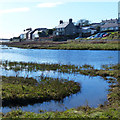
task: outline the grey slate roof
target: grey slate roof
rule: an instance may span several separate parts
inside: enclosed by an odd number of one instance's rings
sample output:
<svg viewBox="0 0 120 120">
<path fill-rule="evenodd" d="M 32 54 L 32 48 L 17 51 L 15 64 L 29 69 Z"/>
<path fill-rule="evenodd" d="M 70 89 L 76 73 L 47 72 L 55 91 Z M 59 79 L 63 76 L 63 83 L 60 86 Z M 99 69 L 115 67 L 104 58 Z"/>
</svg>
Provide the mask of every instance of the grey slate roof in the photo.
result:
<svg viewBox="0 0 120 120">
<path fill-rule="evenodd" d="M 68 22 L 64 22 L 55 27 L 56 28 L 64 28 L 70 23 Z"/>
<path fill-rule="evenodd" d="M 109 20 L 102 20 L 102 22 L 115 22 L 119 19 L 111 19 Z"/>
<path fill-rule="evenodd" d="M 103 28 L 114 27 L 118 27 L 118 24 L 116 23 L 106 23 L 108 24 L 104 24 L 104 25 L 100 27 Z"/>
</svg>

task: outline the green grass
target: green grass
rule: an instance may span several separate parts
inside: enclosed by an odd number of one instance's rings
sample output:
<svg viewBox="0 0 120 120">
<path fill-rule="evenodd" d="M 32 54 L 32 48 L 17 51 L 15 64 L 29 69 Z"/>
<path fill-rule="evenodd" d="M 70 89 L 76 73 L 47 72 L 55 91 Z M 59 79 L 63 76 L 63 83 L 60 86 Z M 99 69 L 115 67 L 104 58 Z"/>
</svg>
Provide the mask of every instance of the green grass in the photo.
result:
<svg viewBox="0 0 120 120">
<path fill-rule="evenodd" d="M 79 119 L 83 119 L 83 118 L 87 120 L 88 119 L 99 119 L 97 118 L 106 119 L 104 118 L 111 119 L 116 119 L 120 118 L 120 108 L 97 108 L 97 109 L 86 107 L 88 106 L 83 106 L 85 107 L 81 107 L 78 109 L 70 109 L 64 112 L 50 112 L 40 113 L 36 114 L 38 113 L 28 112 L 24 112 L 21 110 L 20 109 L 16 111 L 12 111 L 8 113 L 3 117 L 6 118 L 30 118 L 28 119 L 33 118 L 31 119 L 35 118 L 54 119 L 69 118 L 70 120 L 70 118 L 74 119 L 72 118 L 79 120 Z"/>
<path fill-rule="evenodd" d="M 25 40 L 22 44 L 21 42 L 15 43 L 17 42 L 9 43 L 3 43 L 6 44 L 10 47 L 15 47 L 29 49 L 55 49 L 70 50 L 120 50 L 119 44 L 120 44 L 118 41 L 119 40 L 120 39 L 119 34 L 118 32 L 113 32 L 115 33 L 110 33 L 112 34 L 108 36 L 103 38 L 97 38 L 93 40 L 93 39 L 90 41 L 85 38 L 81 38 L 80 40 L 71 40 L 70 42 L 70 40 L 66 42 L 60 42 L 62 43 L 56 42 L 52 42 L 54 41 L 48 42 L 43 42 L 37 41 L 33 43 L 32 42 L 28 42 L 28 44 Z M 104 40 L 108 40 L 109 41 L 104 42 Z M 114 40 L 118 40 L 117 41 L 114 41 Z M 99 41 L 99 42 L 97 41 L 98 39 Z M 113 41 L 111 41 L 109 40 L 113 40 Z"/>
<path fill-rule="evenodd" d="M 63 65 L 62 68 L 70 68 L 71 72 L 73 68 L 74 72 L 75 70 L 81 74 L 84 74 L 92 76 L 101 76 L 110 83 L 115 83 L 110 85 L 108 97 L 108 104 L 103 105 L 99 105 L 99 107 L 97 108 L 92 108 L 87 105 L 88 106 L 83 106 L 76 108 L 70 109 L 63 112 L 57 112 L 59 111 L 53 112 L 48 112 L 42 111 L 42 113 L 24 112 L 21 110 L 12 111 L 5 114 L 3 114 L 3 118 L 32 118 L 47 118 L 45 119 L 51 118 L 55 119 L 65 118 L 74 118 L 79 119 L 83 118 L 88 119 L 99 119 L 97 118 L 104 119 L 102 118 L 111 119 L 119 119 L 120 117 L 120 74 L 119 72 L 120 68 L 120 64 L 116 64 L 118 65 L 104 65 L 103 64 L 102 69 L 98 70 L 99 69 L 94 69 L 94 67 L 90 65 L 85 65 L 77 67 L 78 66 L 71 65 L 69 66 Z M 13 99 L 15 95 L 20 97 L 20 95 L 23 95 L 22 97 L 25 98 L 26 94 L 30 89 L 30 95 L 32 92 L 36 94 L 33 95 L 32 93 L 32 97 L 36 95 L 37 93 L 37 96 L 43 94 L 41 95 L 53 96 L 56 94 L 55 100 L 58 95 L 58 98 L 63 95 L 63 91 L 65 93 L 67 90 L 68 95 L 77 91 L 79 88 L 80 90 L 80 85 L 78 88 L 78 83 L 74 83 L 73 81 L 68 82 L 67 80 L 61 80 L 64 81 L 63 84 L 58 80 L 50 78 L 43 79 L 41 82 L 42 86 L 42 90 L 39 86 L 39 90 L 36 88 L 32 89 L 31 87 L 33 87 L 33 84 L 36 84 L 36 80 L 33 80 L 33 83 L 29 82 L 29 77 L 28 80 L 28 82 L 26 82 L 27 80 L 22 78 L 19 78 L 17 81 L 15 77 L 13 77 L 11 82 L 10 83 L 7 77 L 4 77 L 3 82 L 3 91 L 2 93 L 6 92 L 6 96 L 10 96 L 10 100 L 12 96 Z M 19 95 L 17 92 L 19 92 L 15 89 L 18 89 L 21 94 Z M 22 86 L 24 83 L 24 90 L 22 90 Z M 21 82 L 19 84 L 18 80 L 20 79 Z M 5 84 L 9 84 L 8 85 L 7 87 Z M 108 77 L 113 77 L 111 78 L 106 78 Z M 6 87 L 4 90 L 4 85 Z M 17 61 L 15 64 L 17 65 Z M 8 63 L 9 62 L 5 63 L 8 64 Z M 26 87 L 30 86 L 29 87 L 29 88 Z M 43 86 L 44 83 L 44 88 Z M 54 86 L 57 85 L 59 86 Z M 13 93 L 15 94 L 10 94 Z"/>
<path fill-rule="evenodd" d="M 116 44 L 111 43 L 99 44 L 101 43 L 97 44 L 87 43 L 82 43 L 78 42 L 80 43 L 74 42 L 66 44 L 64 44 L 60 45 L 59 48 L 60 49 L 75 50 L 120 50 L 120 46 L 119 48 L 118 44 L 114 43 Z"/>
<path fill-rule="evenodd" d="M 41 81 L 39 82 L 32 78 L 14 77 L 7 77 L 3 76 L 2 79 L 2 104 L 3 106 L 7 106 L 24 105 L 31 104 L 39 102 L 42 102 L 48 100 L 61 100 L 67 96 L 72 95 L 70 94 L 77 93 L 79 90 L 80 92 L 80 84 L 76 82 L 73 81 L 69 81 L 65 79 L 52 78 L 48 77 L 41 76 Z"/>
<path fill-rule="evenodd" d="M 28 47 L 23 45 L 21 46 L 18 45 L 17 47 L 16 45 L 14 46 L 12 47 L 16 47 L 28 49 L 58 49 L 61 50 L 59 49 L 64 50 L 120 50 L 120 48 L 118 44 L 110 43 L 101 44 L 103 43 L 99 44 L 101 43 L 97 44 L 89 43 L 84 43 L 78 42 L 80 43 L 72 42 L 70 43 L 64 44 L 53 46 L 47 47 L 49 46 L 43 46 L 45 47 L 40 46 L 36 46 L 36 48 L 34 46 L 36 45 L 32 45 Z"/>
</svg>

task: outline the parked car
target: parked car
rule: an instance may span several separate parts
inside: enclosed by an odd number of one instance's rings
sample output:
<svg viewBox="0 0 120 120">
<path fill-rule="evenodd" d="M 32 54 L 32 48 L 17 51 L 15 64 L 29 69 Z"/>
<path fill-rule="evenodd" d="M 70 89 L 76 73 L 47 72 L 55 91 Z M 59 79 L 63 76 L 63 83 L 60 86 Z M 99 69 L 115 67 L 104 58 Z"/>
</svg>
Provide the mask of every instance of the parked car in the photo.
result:
<svg viewBox="0 0 120 120">
<path fill-rule="evenodd" d="M 74 39 L 76 40 L 81 38 L 83 37 L 78 37 L 76 38 Z"/>
<path fill-rule="evenodd" d="M 97 33 L 94 37 L 94 38 L 98 38 L 101 33 Z"/>
<path fill-rule="evenodd" d="M 102 38 L 104 34 L 107 34 L 105 33 L 101 33 L 99 36 L 99 38 Z"/>
<path fill-rule="evenodd" d="M 111 33 L 107 33 L 102 36 L 104 37 L 109 36 Z"/>
<path fill-rule="evenodd" d="M 93 36 L 89 36 L 91 37 L 87 37 L 87 39 L 93 39 L 95 37 Z"/>
</svg>

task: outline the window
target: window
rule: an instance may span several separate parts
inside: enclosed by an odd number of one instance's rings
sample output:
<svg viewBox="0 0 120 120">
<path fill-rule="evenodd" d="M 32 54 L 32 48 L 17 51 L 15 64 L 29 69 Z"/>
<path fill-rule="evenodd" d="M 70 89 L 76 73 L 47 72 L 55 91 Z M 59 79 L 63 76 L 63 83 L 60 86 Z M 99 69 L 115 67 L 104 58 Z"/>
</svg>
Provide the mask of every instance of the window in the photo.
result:
<svg viewBox="0 0 120 120">
<path fill-rule="evenodd" d="M 119 19 L 120 17 L 120 12 L 118 15 Z"/>
<path fill-rule="evenodd" d="M 102 28 L 102 31 L 106 30 L 104 29 L 106 28 Z"/>
<path fill-rule="evenodd" d="M 116 30 L 118 30 L 118 27 L 115 27 Z"/>
<path fill-rule="evenodd" d="M 58 31 L 57 33 L 56 31 L 56 35 L 59 35 Z"/>
<path fill-rule="evenodd" d="M 109 30 L 114 30 L 114 28 L 113 27 L 109 27 Z"/>
</svg>

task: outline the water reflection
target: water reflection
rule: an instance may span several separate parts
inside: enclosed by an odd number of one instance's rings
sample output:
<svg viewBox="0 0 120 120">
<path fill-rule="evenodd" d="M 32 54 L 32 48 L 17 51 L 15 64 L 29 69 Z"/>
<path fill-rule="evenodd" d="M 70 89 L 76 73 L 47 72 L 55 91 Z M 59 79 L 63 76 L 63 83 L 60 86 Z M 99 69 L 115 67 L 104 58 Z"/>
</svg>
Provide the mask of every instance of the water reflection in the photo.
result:
<svg viewBox="0 0 120 120">
<path fill-rule="evenodd" d="M 53 72 L 51 72 L 50 76 L 57 77 L 58 75 L 59 74 L 59 77 L 62 78 L 66 79 L 68 76 L 70 80 L 73 80 L 80 83 L 81 85 L 81 92 L 79 92 L 76 94 L 71 95 L 70 97 L 66 97 L 63 101 L 60 102 L 52 101 L 47 102 L 39 103 L 32 105 L 25 106 L 20 108 L 25 111 L 37 112 L 38 113 L 40 109 L 50 111 L 50 110 L 55 111 L 57 110 L 60 111 L 66 110 L 66 108 L 72 108 L 77 107 L 83 105 L 87 105 L 87 104 L 92 107 L 96 107 L 100 104 L 104 104 L 105 101 L 107 101 L 107 96 L 108 92 L 107 89 L 109 88 L 108 85 L 107 81 L 103 80 L 103 78 L 99 77 L 91 77 L 78 74 L 77 73 L 74 77 L 74 74 L 70 74 L 64 73 L 66 74 L 59 73 L 57 73 L 57 72 L 52 75 Z M 12 109 L 17 109 L 14 107 L 11 108 L 5 107 L 2 109 L 4 113 L 5 113 L 11 110 Z M 33 76 L 33 75 L 34 74 L 30 75 Z"/>
<path fill-rule="evenodd" d="M 114 51 L 94 50 L 49 50 L 41 49 L 43 50 L 37 49 L 27 49 L 13 48 L 11 49 L 3 49 L 1 53 L 0 51 L 0 59 L 4 60 L 15 61 L 33 62 L 44 63 L 54 63 L 69 64 L 80 65 L 80 66 L 85 64 L 89 64 L 95 66 L 95 68 L 99 69 L 103 64 L 114 64 L 118 63 L 118 51 Z"/>
<path fill-rule="evenodd" d="M 62 101 L 61 102 L 53 101 L 52 100 L 48 102 L 39 103 L 32 105 L 21 107 L 22 110 L 27 111 L 36 112 L 38 113 L 40 109 L 50 111 L 57 111 L 55 110 L 62 111 L 71 108 L 77 107 L 83 105 L 87 105 L 87 104 L 92 107 L 96 107 L 100 104 L 103 104 L 106 100 L 107 102 L 107 97 L 109 85 L 103 78 L 99 77 L 91 77 L 83 75 L 78 74 L 74 74 L 62 73 L 51 71 L 43 71 L 45 72 L 38 71 L 34 72 L 20 71 L 19 72 L 18 76 L 27 77 L 32 77 L 38 79 L 41 74 L 44 74 L 45 76 L 57 78 L 62 78 L 66 79 L 73 80 L 80 83 L 82 87 L 80 92 L 76 94 L 74 94 L 69 97 L 67 97 Z M 8 49 L 4 49 L 0 50 L 0 60 L 17 61 L 29 62 L 46 63 L 55 63 L 68 64 L 81 65 L 79 66 L 86 64 L 94 65 L 95 68 L 100 69 L 102 64 L 114 64 L 118 63 L 118 51 L 111 51 L 83 50 L 53 50 L 25 49 L 15 48 L 11 47 L 10 50 L 9 47 L 5 47 L 8 48 Z M 4 70 L 0 70 L 0 75 L 11 76 L 15 76 L 16 74 L 15 72 L 11 70 L 7 71 L 3 69 Z M 12 109 L 18 109 L 14 107 L 11 108 L 7 107 L 3 107 L 2 109 L 3 113 L 9 112 Z"/>
</svg>

